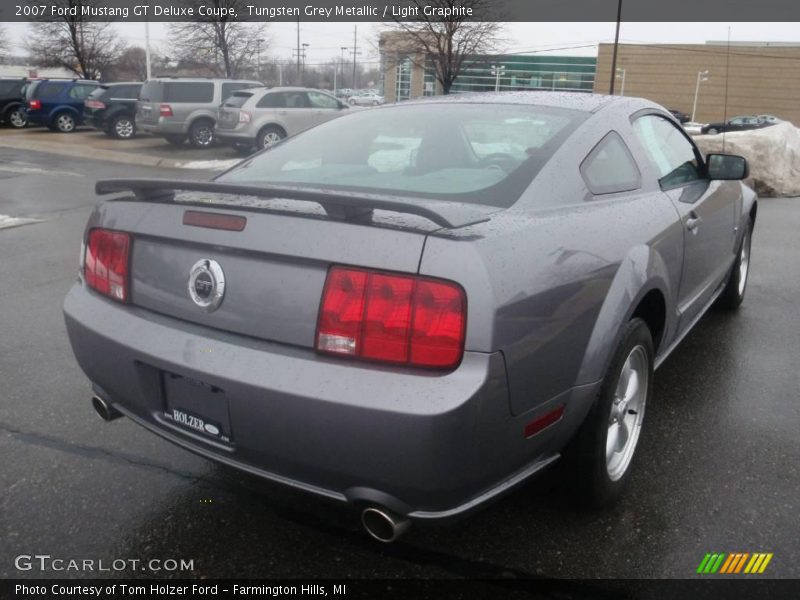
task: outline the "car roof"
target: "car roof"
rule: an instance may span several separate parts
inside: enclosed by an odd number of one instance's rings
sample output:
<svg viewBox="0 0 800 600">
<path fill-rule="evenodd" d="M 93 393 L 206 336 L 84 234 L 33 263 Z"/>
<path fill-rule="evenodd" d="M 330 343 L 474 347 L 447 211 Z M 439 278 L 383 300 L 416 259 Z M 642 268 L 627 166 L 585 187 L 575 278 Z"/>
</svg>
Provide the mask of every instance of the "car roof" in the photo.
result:
<svg viewBox="0 0 800 600">
<path fill-rule="evenodd" d="M 594 112 L 611 107 L 628 110 L 632 112 L 639 109 L 652 108 L 664 110 L 661 106 L 644 99 L 626 96 L 616 96 L 579 92 L 531 91 L 511 91 L 509 92 L 478 92 L 440 96 L 432 96 L 404 102 L 403 104 L 442 103 L 489 104 L 503 104 L 541 106 L 568 109 L 589 112 Z"/>
<path fill-rule="evenodd" d="M 228 82 L 237 83 L 255 83 L 261 85 L 263 85 L 260 81 L 232 78 L 193 77 L 177 77 L 165 76 L 163 77 L 154 77 L 148 80 L 144 83 L 155 82 L 210 82 L 214 83 L 217 82 L 224 83 Z"/>
</svg>

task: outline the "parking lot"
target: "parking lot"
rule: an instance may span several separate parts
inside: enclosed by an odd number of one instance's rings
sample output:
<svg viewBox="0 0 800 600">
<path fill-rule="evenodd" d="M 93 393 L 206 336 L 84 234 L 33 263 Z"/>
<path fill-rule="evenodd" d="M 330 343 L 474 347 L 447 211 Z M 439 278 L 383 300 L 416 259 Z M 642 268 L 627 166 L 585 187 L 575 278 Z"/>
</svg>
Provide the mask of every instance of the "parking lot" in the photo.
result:
<svg viewBox="0 0 800 600">
<path fill-rule="evenodd" d="M 745 303 L 736 315 L 712 310 L 657 372 L 655 389 L 630 490 L 615 509 L 595 514 L 578 508 L 562 483 L 568 475 L 558 466 L 470 518 L 449 526 L 415 527 L 395 546 L 375 544 L 359 529 L 357 515 L 341 507 L 274 488 L 251 477 L 234 473 L 175 447 L 126 420 L 103 423 L 90 407 L 90 386 L 71 353 L 60 310 L 63 298 L 75 279 L 81 235 L 95 198 L 94 181 L 111 177 L 210 177 L 200 169 L 173 170 L 0 147 L 0 214 L 37 219 L 36 223 L 0 230 L 0 374 L 4 396 L 0 408 L 0 453 L 7 458 L 0 472 L 0 574 L 4 577 L 64 576 L 60 573 L 20 572 L 13 566 L 16 555 L 40 553 L 67 558 L 193 560 L 192 572 L 138 572 L 129 568 L 110 575 L 189 577 L 419 578 L 426 577 L 691 578 L 706 552 L 773 552 L 770 577 L 800 577 L 797 516 L 800 493 L 800 377 L 797 367 L 800 315 L 796 300 L 800 294 L 800 198 L 763 199 L 753 240 L 752 274 Z M 193 160 L 230 159 L 228 154 L 171 148 L 146 137 L 129 143 L 164 145 L 164 158 Z M 55 134 L 27 130 L 24 135 L 50 143 Z"/>
</svg>

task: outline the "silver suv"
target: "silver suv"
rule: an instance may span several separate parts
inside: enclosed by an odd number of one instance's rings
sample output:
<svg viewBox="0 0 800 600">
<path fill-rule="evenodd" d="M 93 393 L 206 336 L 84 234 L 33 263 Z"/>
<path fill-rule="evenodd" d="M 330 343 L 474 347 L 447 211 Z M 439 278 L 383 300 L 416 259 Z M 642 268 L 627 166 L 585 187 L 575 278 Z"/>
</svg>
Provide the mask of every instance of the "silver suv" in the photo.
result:
<svg viewBox="0 0 800 600">
<path fill-rule="evenodd" d="M 224 100 L 237 90 L 263 86 L 261 82 L 246 80 L 165 77 L 147 80 L 141 89 L 137 106 L 136 125 L 140 131 L 165 137 L 168 142 L 174 145 L 181 145 L 187 138 L 195 148 L 209 148 L 214 142 L 214 126 L 216 119 L 216 110 Z"/>
<path fill-rule="evenodd" d="M 348 106 L 331 94 L 319 90 L 295 87 L 264 88 L 240 90 L 234 93 L 219 107 L 214 135 L 222 143 L 230 144 L 247 151 L 254 147 L 261 149 L 318 124 L 335 118 L 345 113 Z"/>
</svg>

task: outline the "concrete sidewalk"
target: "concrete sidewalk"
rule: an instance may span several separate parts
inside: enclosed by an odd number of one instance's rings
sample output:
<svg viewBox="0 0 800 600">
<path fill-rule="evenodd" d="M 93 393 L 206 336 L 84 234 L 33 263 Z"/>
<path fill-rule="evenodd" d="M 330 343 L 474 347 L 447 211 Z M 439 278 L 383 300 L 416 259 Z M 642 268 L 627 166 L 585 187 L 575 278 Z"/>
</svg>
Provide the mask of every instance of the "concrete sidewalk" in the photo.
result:
<svg viewBox="0 0 800 600">
<path fill-rule="evenodd" d="M 220 171 L 230 167 L 242 159 L 232 148 L 225 146 L 216 146 L 207 150 L 200 150 L 193 148 L 187 143 L 180 147 L 175 147 L 169 144 L 162 138 L 142 135 L 130 140 L 117 140 L 93 129 L 81 128 L 70 134 L 55 133 L 45 128 L 29 128 L 18 130 L 7 128 L 0 128 L 0 147 L 4 147 L 58 154 L 67 156 L 146 166 L 197 169 Z"/>
</svg>

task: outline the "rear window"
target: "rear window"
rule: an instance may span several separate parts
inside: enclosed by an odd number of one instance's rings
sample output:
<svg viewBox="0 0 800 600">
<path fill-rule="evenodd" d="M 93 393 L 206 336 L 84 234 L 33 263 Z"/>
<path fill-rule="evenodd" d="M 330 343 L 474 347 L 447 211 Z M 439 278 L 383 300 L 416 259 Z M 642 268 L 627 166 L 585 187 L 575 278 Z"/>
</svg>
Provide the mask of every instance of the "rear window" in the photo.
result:
<svg viewBox="0 0 800 600">
<path fill-rule="evenodd" d="M 90 99 L 96 100 L 105 98 L 106 96 L 110 95 L 110 88 L 106 87 L 99 87 L 92 92 L 88 97 Z"/>
<path fill-rule="evenodd" d="M 28 97 L 41 99 L 52 98 L 58 96 L 67 84 L 67 82 L 57 82 L 41 81 L 33 84 L 28 90 Z"/>
<path fill-rule="evenodd" d="M 241 108 L 248 99 L 252 97 L 252 93 L 246 92 L 236 92 L 224 101 L 223 106 L 226 107 Z"/>
<path fill-rule="evenodd" d="M 241 90 L 250 88 L 257 87 L 257 84 L 244 82 L 228 82 L 222 84 L 221 91 L 221 99 L 224 100 L 228 98 L 231 94 L 237 90 Z"/>
<path fill-rule="evenodd" d="M 163 102 L 163 97 L 164 85 L 158 81 L 147 81 L 142 87 L 139 93 L 139 100 L 147 102 Z"/>
<path fill-rule="evenodd" d="M 588 113 L 548 107 L 487 104 L 432 103 L 400 106 L 378 111 L 362 111 L 323 124 L 287 140 L 252 158 L 220 177 L 220 181 L 248 184 L 295 184 L 343 191 L 350 190 L 449 200 L 506 207 L 513 204 L 571 132 L 585 119 Z"/>
</svg>

